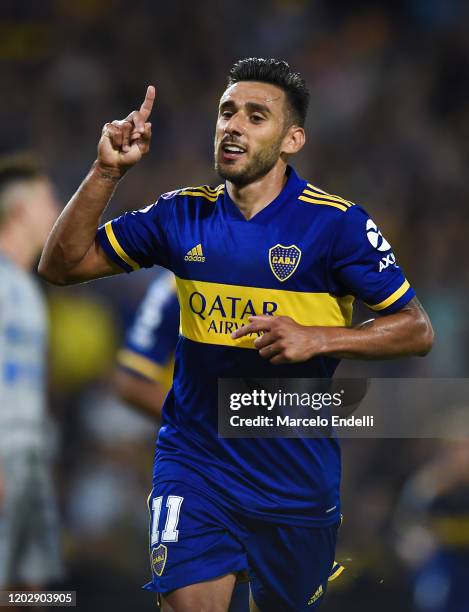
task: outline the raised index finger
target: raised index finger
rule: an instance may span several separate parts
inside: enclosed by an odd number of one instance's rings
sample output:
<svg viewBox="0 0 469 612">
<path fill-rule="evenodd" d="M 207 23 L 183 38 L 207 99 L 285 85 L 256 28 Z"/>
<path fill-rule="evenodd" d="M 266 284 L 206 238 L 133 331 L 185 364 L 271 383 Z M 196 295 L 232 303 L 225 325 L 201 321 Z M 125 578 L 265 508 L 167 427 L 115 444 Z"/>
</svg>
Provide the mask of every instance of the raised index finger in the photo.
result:
<svg viewBox="0 0 469 612">
<path fill-rule="evenodd" d="M 152 110 L 155 98 L 155 86 L 148 86 L 145 98 L 140 108 L 140 113 L 144 122 L 148 120 Z"/>
</svg>

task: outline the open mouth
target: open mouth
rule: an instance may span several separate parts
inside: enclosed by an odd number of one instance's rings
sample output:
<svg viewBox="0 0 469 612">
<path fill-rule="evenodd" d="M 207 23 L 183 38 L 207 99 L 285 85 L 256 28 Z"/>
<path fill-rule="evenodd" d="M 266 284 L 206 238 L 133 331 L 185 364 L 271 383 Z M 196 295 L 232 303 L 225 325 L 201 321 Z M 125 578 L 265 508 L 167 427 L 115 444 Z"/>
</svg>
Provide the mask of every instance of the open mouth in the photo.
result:
<svg viewBox="0 0 469 612">
<path fill-rule="evenodd" d="M 242 146 L 235 144 L 226 143 L 221 146 L 222 152 L 222 156 L 224 160 L 235 160 L 241 157 L 247 151 Z"/>
</svg>

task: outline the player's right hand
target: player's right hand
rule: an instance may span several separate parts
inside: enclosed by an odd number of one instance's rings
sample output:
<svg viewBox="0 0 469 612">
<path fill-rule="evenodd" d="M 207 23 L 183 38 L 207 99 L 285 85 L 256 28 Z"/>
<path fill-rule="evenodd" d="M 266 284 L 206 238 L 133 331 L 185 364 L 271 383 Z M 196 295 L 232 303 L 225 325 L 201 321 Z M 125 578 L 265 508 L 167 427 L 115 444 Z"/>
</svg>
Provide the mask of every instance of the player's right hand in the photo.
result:
<svg viewBox="0 0 469 612">
<path fill-rule="evenodd" d="M 124 120 L 117 120 L 105 124 L 103 128 L 101 138 L 98 144 L 98 165 L 107 170 L 114 170 L 122 175 L 129 168 L 139 161 L 149 150 L 151 138 L 151 124 L 148 120 L 151 113 L 155 98 L 155 90 L 154 86 L 148 86 L 145 98 L 139 110 L 132 111 Z"/>
</svg>

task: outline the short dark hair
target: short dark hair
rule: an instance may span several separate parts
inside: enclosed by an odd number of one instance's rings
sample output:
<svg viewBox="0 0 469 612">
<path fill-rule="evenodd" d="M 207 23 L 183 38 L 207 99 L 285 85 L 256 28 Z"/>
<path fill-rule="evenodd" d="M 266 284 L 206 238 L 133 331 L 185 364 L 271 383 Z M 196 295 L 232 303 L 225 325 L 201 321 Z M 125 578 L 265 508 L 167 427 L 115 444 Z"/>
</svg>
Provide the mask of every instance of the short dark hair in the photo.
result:
<svg viewBox="0 0 469 612">
<path fill-rule="evenodd" d="M 309 93 L 304 78 L 297 72 L 292 71 L 289 65 L 286 61 L 274 59 L 254 58 L 247 58 L 238 61 L 234 64 L 229 73 L 228 80 L 228 86 L 241 81 L 256 81 L 269 83 L 278 87 L 285 92 L 293 122 L 303 127 L 306 119 L 309 100 Z"/>
<path fill-rule="evenodd" d="M 19 153 L 16 154 L 0 156 L 0 193 L 9 183 L 24 180 L 35 180 L 41 178 L 45 175 L 45 171 L 37 159 L 31 153 Z"/>
<path fill-rule="evenodd" d="M 16 154 L 0 156 L 0 221 L 1 223 L 6 212 L 4 207 L 3 196 L 4 191 L 12 184 L 23 181 L 33 181 L 45 177 L 45 170 L 35 156 L 30 153 L 18 153 Z"/>
</svg>

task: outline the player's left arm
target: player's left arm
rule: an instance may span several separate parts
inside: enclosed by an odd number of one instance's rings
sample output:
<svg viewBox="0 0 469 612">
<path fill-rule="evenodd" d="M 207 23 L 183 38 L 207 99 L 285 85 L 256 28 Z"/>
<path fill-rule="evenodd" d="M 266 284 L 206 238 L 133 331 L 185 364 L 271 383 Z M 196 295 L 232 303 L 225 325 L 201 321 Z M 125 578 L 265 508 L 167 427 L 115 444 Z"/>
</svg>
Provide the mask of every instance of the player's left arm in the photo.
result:
<svg viewBox="0 0 469 612">
<path fill-rule="evenodd" d="M 427 354 L 432 347 L 434 334 L 429 318 L 415 295 L 414 291 L 398 266 L 390 245 L 385 239 L 375 224 L 361 207 L 355 206 L 335 219 L 335 224 L 331 229 L 332 239 L 328 262 L 329 289 L 330 295 L 351 295 L 358 298 L 381 315 L 355 327 L 312 327 L 301 325 L 289 317 L 283 316 L 274 317 L 258 316 L 250 317 L 249 324 L 234 332 L 233 339 L 249 334 L 263 332 L 254 342 L 261 356 L 270 360 L 274 364 L 303 361 L 315 356 L 364 359 L 386 359 Z"/>
<path fill-rule="evenodd" d="M 340 358 L 371 359 L 386 359 L 418 355 L 423 356 L 430 351 L 433 341 L 433 331 L 429 318 L 417 298 L 413 297 L 410 302 L 397 312 L 372 319 L 352 328 L 334 327 L 312 327 L 300 325 L 288 316 L 254 316 L 249 318 L 249 324 L 232 333 L 235 339 L 252 333 L 263 332 L 253 343 L 261 356 L 269 360 L 273 364 L 304 361 L 316 356 L 326 356 Z"/>
</svg>

